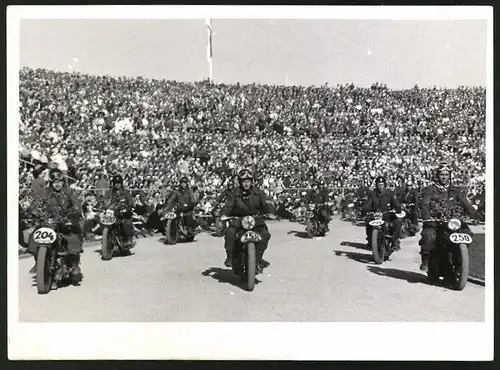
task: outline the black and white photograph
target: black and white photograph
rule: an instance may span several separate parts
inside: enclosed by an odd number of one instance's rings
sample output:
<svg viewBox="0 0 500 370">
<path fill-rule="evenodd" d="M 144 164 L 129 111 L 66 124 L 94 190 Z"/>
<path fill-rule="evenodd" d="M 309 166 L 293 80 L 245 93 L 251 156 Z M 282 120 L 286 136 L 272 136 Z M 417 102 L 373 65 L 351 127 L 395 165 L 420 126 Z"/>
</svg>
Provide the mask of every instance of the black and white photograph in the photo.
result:
<svg viewBox="0 0 500 370">
<path fill-rule="evenodd" d="M 159 6 L 9 6 L 7 16 L 8 142 L 8 334 L 10 359 L 128 359 L 487 360 L 493 358 L 493 16 L 491 7 Z"/>
</svg>

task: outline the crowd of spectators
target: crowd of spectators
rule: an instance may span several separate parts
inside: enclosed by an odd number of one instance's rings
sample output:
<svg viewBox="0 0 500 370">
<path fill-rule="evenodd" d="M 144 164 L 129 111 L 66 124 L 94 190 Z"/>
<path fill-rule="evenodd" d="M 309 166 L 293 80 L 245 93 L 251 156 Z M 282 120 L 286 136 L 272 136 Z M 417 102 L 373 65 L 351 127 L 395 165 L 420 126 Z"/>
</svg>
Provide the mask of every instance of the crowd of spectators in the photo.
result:
<svg viewBox="0 0 500 370">
<path fill-rule="evenodd" d="M 283 190 L 309 187 L 314 178 L 322 177 L 337 196 L 343 194 L 345 189 L 356 188 L 380 174 L 387 176 L 390 187 L 409 182 L 422 187 L 431 180 L 432 170 L 439 161 L 448 161 L 454 166 L 453 181 L 464 188 L 469 197 L 484 196 L 485 170 L 486 96 L 484 87 L 437 88 L 394 90 L 377 83 L 367 89 L 351 85 L 314 87 L 225 84 L 212 84 L 208 81 L 192 83 L 150 79 L 101 76 L 23 68 L 20 72 L 19 173 L 21 206 L 45 186 L 46 167 L 56 166 L 67 173 L 70 186 L 84 196 L 91 192 L 102 195 L 101 189 L 108 187 L 108 180 L 113 173 L 121 173 L 134 196 L 150 196 L 148 202 L 167 196 L 181 175 L 187 175 L 193 186 L 206 192 L 217 193 L 237 170 L 243 167 L 251 167 L 263 187 L 276 194 L 284 194 Z"/>
</svg>

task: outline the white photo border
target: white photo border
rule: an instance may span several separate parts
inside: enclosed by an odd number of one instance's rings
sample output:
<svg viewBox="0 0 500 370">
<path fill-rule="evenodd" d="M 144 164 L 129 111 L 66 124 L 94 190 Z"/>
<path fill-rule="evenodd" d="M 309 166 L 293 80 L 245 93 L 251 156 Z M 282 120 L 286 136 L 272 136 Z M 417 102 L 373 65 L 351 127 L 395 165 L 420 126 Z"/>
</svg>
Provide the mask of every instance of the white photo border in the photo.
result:
<svg viewBox="0 0 500 370">
<path fill-rule="evenodd" d="M 8 6 L 7 11 L 7 91 L 8 110 L 7 139 L 8 246 L 17 245 L 18 211 L 18 125 L 20 19 L 81 19 L 90 18 L 113 19 L 188 19 L 273 18 L 320 19 L 441 20 L 474 19 L 487 20 L 487 130 L 486 200 L 489 205 L 486 211 L 485 321 L 478 323 L 59 323 L 42 324 L 20 323 L 18 316 L 18 254 L 14 248 L 8 247 L 8 358 L 12 360 L 87 359 L 144 359 L 267 360 L 420 360 L 486 361 L 493 360 L 494 307 L 493 252 L 494 241 L 493 206 L 493 168 L 493 7 L 478 6 L 266 6 L 29 6 Z M 464 348 L 464 335 L 468 338 Z M 387 342 L 392 350 L 387 350 Z"/>
</svg>

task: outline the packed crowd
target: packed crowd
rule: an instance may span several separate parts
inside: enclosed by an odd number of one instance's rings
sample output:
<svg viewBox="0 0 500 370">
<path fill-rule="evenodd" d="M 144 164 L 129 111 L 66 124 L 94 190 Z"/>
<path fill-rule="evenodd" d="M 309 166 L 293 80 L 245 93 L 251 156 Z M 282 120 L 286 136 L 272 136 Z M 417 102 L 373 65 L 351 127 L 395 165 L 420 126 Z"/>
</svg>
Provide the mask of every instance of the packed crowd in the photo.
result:
<svg viewBox="0 0 500 370">
<path fill-rule="evenodd" d="M 57 167 L 67 173 L 69 184 L 84 197 L 91 191 L 103 195 L 95 189 L 109 188 L 108 179 L 115 173 L 122 173 L 127 187 L 149 204 L 167 196 L 182 175 L 188 175 L 192 186 L 209 194 L 220 192 L 227 180 L 243 167 L 252 168 L 261 186 L 275 194 L 283 194 L 283 189 L 308 188 L 315 177 L 322 177 L 337 197 L 350 188 L 356 188 L 383 173 L 392 187 L 410 182 L 423 187 L 430 179 L 432 169 L 438 162 L 447 161 L 454 165 L 453 182 L 462 186 L 470 197 L 484 197 L 485 167 L 486 98 L 484 87 L 473 87 L 393 90 L 376 83 L 370 88 L 361 88 L 350 85 L 321 87 L 211 84 L 207 81 L 190 83 L 150 79 L 97 76 L 23 68 L 20 72 L 20 177 L 20 204 L 28 203 L 32 194 L 43 188 L 47 167 Z"/>
</svg>

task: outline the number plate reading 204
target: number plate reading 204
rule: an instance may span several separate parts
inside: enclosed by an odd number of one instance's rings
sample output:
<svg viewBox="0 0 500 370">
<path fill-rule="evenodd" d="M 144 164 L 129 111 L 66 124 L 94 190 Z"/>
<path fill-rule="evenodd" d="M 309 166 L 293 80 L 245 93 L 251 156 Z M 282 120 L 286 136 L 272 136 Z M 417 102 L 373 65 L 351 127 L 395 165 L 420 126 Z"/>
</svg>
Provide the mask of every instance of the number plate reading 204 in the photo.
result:
<svg viewBox="0 0 500 370">
<path fill-rule="evenodd" d="M 469 244 L 472 242 L 472 238 L 467 234 L 461 233 L 454 233 L 450 235 L 450 240 L 452 243 L 459 244 Z"/>
<path fill-rule="evenodd" d="M 37 230 L 36 230 L 33 235 L 33 241 L 37 244 L 44 245 L 48 245 L 53 244 L 56 240 L 57 236 L 55 231 L 49 228 L 41 228 Z"/>
<path fill-rule="evenodd" d="M 257 233 L 250 231 L 246 233 L 241 237 L 241 242 L 244 243 L 253 243 L 261 241 L 261 236 Z"/>
</svg>

